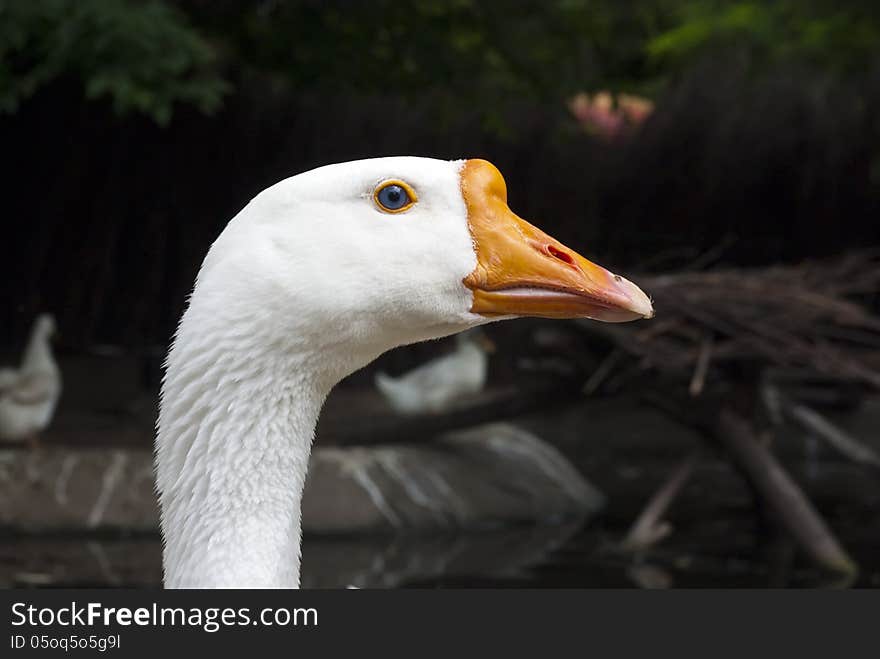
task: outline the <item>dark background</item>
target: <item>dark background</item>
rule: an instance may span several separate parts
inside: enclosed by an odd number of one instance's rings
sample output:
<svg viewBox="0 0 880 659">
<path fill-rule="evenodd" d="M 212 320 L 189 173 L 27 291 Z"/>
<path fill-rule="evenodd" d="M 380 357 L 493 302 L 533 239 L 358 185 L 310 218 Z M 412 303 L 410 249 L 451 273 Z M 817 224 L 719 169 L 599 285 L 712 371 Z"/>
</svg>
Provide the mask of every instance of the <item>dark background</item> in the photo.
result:
<svg viewBox="0 0 880 659">
<path fill-rule="evenodd" d="M 21 343 L 35 313 L 51 309 L 58 317 L 66 350 L 101 342 L 131 347 L 167 344 L 205 250 L 230 218 L 260 190 L 279 179 L 319 165 L 356 158 L 406 153 L 443 158 L 486 157 L 506 174 L 513 209 L 597 261 L 628 273 L 674 269 L 719 245 L 722 263 L 757 264 L 804 259 L 876 243 L 880 171 L 880 6 L 870 1 L 711 2 L 702 0 L 499 2 L 150 2 L 38 0 L 0 3 L 0 136 L 4 167 L 4 276 L 0 278 L 3 314 L 0 344 Z M 605 90 L 643 95 L 656 105 L 644 124 L 611 141 L 579 125 L 566 105 L 575 92 Z"/>
<path fill-rule="evenodd" d="M 880 585 L 878 456 L 880 261 L 880 4 L 875 0 L 542 0 L 479 2 L 475 0 L 254 0 L 0 0 L 0 178 L 3 194 L 0 285 L 0 367 L 16 364 L 36 314 L 53 312 L 61 333 L 55 343 L 64 385 L 57 413 L 38 443 L 5 444 L 0 454 L 0 586 L 156 586 L 162 581 L 151 452 L 162 361 L 206 250 L 231 218 L 265 186 L 316 166 L 358 158 L 400 155 L 491 159 L 507 178 L 511 209 L 579 252 L 642 285 L 655 300 L 656 320 L 615 326 L 522 320 L 486 328 L 495 345 L 485 392 L 442 415 L 393 415 L 370 379 L 377 367 L 396 375 L 456 345 L 448 340 L 394 350 L 333 390 L 317 429 L 317 449 L 356 444 L 350 455 L 413 450 L 429 463 L 439 430 L 511 419 L 557 450 L 608 498 L 601 515 L 561 524 L 553 506 L 534 510 L 529 523 L 494 529 L 445 529 L 445 535 L 353 533 L 347 538 L 305 533 L 305 585 L 428 586 L 744 587 Z M 842 577 L 814 556 L 795 516 L 772 507 L 799 490 L 854 560 Z M 871 460 L 854 458 L 813 427 L 769 417 L 765 384 L 781 374 L 792 379 L 773 386 L 864 444 Z M 640 514 L 692 456 L 695 467 L 668 515 L 673 533 L 636 551 L 623 547 Z M 713 426 L 723 411 L 743 421 L 738 447 L 764 446 L 765 462 L 746 469 L 728 433 Z M 754 484 L 768 462 L 795 485 L 772 496 Z M 516 500 L 528 477 L 512 483 L 490 467 L 486 474 L 505 500 Z M 671 411 L 659 392 L 684 404 Z"/>
</svg>

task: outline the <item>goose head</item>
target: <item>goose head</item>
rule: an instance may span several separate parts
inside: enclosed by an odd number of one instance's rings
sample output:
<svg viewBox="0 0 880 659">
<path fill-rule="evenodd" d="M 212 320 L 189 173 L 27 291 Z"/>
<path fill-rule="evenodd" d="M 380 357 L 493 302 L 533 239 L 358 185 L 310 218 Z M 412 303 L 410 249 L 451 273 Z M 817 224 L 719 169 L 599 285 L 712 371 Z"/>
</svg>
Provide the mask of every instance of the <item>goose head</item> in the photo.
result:
<svg viewBox="0 0 880 659">
<path fill-rule="evenodd" d="M 52 354 L 51 342 L 55 338 L 57 331 L 55 319 L 51 314 L 43 313 L 34 320 L 27 346 L 22 359 L 22 370 L 31 373 L 38 371 L 54 373 L 57 377 L 58 369 Z"/>
<path fill-rule="evenodd" d="M 54 316 L 48 313 L 43 313 L 36 318 L 33 325 L 32 334 L 44 341 L 48 341 L 53 339 L 57 332 L 57 328 Z"/>
<path fill-rule="evenodd" d="M 584 317 L 613 322 L 652 317 L 651 301 L 637 286 L 593 263 L 514 214 L 508 206 L 505 181 L 496 167 L 484 160 L 448 161 L 411 157 L 387 157 L 325 166 L 287 179 L 263 191 L 228 226 L 209 253 L 199 277 L 202 286 L 266 330 L 281 344 L 293 341 L 315 350 L 342 350 L 356 357 L 342 371 L 356 369 L 392 347 L 451 334 L 494 320 L 522 316 L 557 318 Z"/>
<path fill-rule="evenodd" d="M 496 168 L 484 160 L 448 161 L 408 157 L 392 157 L 330 165 L 286 179 L 259 194 L 227 225 L 205 258 L 166 364 L 156 441 L 156 469 L 164 538 L 165 584 L 172 586 L 297 586 L 299 579 L 300 504 L 316 422 L 326 393 L 343 377 L 395 346 L 448 335 L 499 319 L 523 316 L 557 318 L 586 317 L 615 322 L 652 316 L 651 302 L 635 285 L 594 264 L 514 214 L 507 205 L 505 182 Z"/>
</svg>

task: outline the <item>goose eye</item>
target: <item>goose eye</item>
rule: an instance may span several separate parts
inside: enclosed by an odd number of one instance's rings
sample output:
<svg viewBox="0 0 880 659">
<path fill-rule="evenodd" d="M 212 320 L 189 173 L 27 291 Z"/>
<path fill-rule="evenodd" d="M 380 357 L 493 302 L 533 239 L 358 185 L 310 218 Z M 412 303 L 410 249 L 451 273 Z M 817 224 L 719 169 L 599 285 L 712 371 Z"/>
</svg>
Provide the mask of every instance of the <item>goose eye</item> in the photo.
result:
<svg viewBox="0 0 880 659">
<path fill-rule="evenodd" d="M 415 203 L 416 199 L 415 194 L 409 186 L 402 182 L 396 181 L 385 182 L 376 188 L 374 195 L 374 199 L 381 210 L 392 213 L 401 212 L 406 210 Z"/>
</svg>

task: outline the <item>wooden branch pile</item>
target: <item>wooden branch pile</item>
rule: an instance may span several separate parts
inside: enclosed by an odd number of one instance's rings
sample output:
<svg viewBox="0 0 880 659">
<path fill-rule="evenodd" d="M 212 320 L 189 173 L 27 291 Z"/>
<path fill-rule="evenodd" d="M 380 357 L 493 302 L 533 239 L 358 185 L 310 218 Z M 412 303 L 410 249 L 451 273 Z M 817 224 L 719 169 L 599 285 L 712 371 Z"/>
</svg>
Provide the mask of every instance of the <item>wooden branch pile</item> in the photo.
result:
<svg viewBox="0 0 880 659">
<path fill-rule="evenodd" d="M 793 266 L 781 266 L 762 269 L 690 272 L 645 278 L 638 280 L 655 301 L 657 316 L 652 322 L 627 325 L 599 325 L 585 321 L 583 328 L 609 336 L 621 349 L 640 358 L 640 368 L 653 368 L 671 376 L 689 379 L 692 394 L 698 394 L 711 367 L 740 362 L 799 369 L 832 379 L 853 381 L 880 388 L 880 321 L 862 302 L 880 291 L 880 253 L 862 251 L 839 258 Z"/>
<path fill-rule="evenodd" d="M 880 468 L 880 456 L 870 447 L 847 434 L 797 395 L 795 384 L 811 380 L 834 386 L 854 386 L 868 390 L 880 389 L 880 319 L 868 309 L 880 299 L 880 253 L 860 252 L 825 261 L 762 269 L 679 273 L 638 280 L 654 299 L 658 317 L 653 322 L 619 326 L 578 323 L 586 332 L 608 336 L 618 348 L 588 381 L 587 392 L 616 377 L 620 383 L 637 375 L 646 400 L 701 432 L 735 464 L 776 520 L 817 564 L 833 571 L 853 574 L 857 568 L 829 527 L 769 449 L 762 445 L 747 414 L 762 403 L 767 417 L 777 425 L 791 423 L 821 438 L 845 458 L 869 468 Z M 657 492 L 633 526 L 621 547 L 631 550 L 647 547 L 669 531 L 661 518 L 692 473 L 695 458 L 690 455 Z M 645 371 L 653 371 L 658 378 L 644 378 Z M 621 360 L 621 352 L 637 359 Z"/>
</svg>

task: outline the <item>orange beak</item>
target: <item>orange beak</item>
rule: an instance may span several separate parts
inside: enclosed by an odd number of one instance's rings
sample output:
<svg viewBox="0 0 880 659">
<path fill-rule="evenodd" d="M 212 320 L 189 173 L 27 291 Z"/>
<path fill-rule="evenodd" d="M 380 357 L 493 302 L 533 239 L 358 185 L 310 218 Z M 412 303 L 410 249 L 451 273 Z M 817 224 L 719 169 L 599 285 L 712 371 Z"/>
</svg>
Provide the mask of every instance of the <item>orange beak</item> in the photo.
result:
<svg viewBox="0 0 880 659">
<path fill-rule="evenodd" d="M 497 168 L 486 160 L 467 160 L 462 168 L 461 187 L 467 209 L 469 226 L 477 255 L 477 267 L 463 282 L 473 291 L 472 312 L 488 316 L 532 316 L 550 318 L 590 318 L 607 322 L 622 322 L 654 316 L 651 300 L 637 286 L 586 259 L 513 213 L 507 205 L 506 183 Z"/>
</svg>

